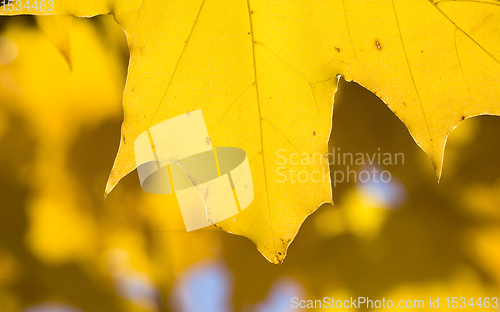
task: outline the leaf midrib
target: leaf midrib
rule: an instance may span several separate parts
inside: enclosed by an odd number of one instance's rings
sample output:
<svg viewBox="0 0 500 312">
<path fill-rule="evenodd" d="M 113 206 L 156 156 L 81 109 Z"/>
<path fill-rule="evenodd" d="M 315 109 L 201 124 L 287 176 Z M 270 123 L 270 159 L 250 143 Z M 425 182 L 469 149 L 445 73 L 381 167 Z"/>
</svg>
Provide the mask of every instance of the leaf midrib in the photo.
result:
<svg viewBox="0 0 500 312">
<path fill-rule="evenodd" d="M 267 205 L 271 235 L 273 243 L 275 257 L 277 252 L 276 241 L 274 235 L 274 231 L 272 222 L 271 211 L 269 203 L 267 175 L 265 160 L 264 146 L 263 141 L 263 133 L 262 120 L 261 104 L 259 92 L 259 88 L 257 76 L 256 58 L 255 49 L 255 45 L 256 43 L 254 35 L 254 30 L 252 16 L 253 15 L 250 4 L 250 0 L 247 0 L 247 6 L 249 19 L 250 29 L 252 44 L 253 64 L 256 95 L 257 102 L 259 115 L 260 137 L 261 147 L 261 152 L 263 165 L 264 177 L 264 181 L 266 193 L 266 197 L 265 198 Z"/>
</svg>

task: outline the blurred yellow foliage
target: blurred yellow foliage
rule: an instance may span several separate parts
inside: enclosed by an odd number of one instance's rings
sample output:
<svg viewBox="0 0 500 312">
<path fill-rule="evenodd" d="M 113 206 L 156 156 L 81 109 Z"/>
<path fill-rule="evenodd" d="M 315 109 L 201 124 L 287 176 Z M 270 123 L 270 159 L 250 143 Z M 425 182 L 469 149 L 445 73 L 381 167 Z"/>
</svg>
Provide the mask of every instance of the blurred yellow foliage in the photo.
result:
<svg viewBox="0 0 500 312">
<path fill-rule="evenodd" d="M 216 312 L 237 311 L 289 311 L 291 296 L 299 296 L 303 299 L 366 297 L 411 300 L 440 296 L 442 306 L 445 296 L 499 296 L 500 196 L 500 138 L 500 122 L 491 116 L 468 120 L 451 135 L 446 157 L 453 159 L 455 170 L 444 168 L 445 174 L 438 187 L 425 155 L 418 149 L 402 125 L 377 98 L 356 85 L 342 82 L 343 90 L 336 95 L 336 116 L 331 144 L 348 151 L 373 152 L 379 147 L 392 152 L 405 152 L 405 165 L 388 167 L 394 177 L 393 184 L 371 189 L 369 185 L 342 183 L 335 188 L 336 207 L 324 206 L 306 221 L 290 250 L 290 257 L 280 266 L 272 266 L 260 256 L 251 242 L 212 228 L 186 233 L 175 197 L 167 195 L 154 195 L 143 193 L 135 175 L 126 178 L 104 202 L 102 196 L 120 136 L 121 104 L 128 53 L 123 33 L 109 15 L 90 20 L 74 19 L 70 29 L 73 70 L 32 19 L 24 17 L 0 20 L 0 312 L 41 311 L 52 303 L 86 312 L 187 311 L 176 308 L 178 302 L 207 307 L 216 301 Z M 408 196 L 394 204 L 387 189 L 400 182 L 396 193 Z"/>
</svg>

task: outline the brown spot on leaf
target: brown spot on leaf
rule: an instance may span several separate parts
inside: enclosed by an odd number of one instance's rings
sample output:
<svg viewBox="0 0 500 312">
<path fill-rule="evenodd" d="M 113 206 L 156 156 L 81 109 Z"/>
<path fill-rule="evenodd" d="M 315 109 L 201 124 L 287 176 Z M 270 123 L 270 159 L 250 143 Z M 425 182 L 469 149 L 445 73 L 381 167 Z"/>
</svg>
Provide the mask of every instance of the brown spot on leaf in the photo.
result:
<svg viewBox="0 0 500 312">
<path fill-rule="evenodd" d="M 316 133 L 313 129 L 313 133 L 312 131 L 313 136 L 316 136 Z"/>
<path fill-rule="evenodd" d="M 339 54 L 341 51 L 341 49 L 337 47 L 335 47 L 336 50 Z"/>
<path fill-rule="evenodd" d="M 375 42 L 375 44 L 378 50 L 381 51 L 382 47 L 378 39 L 376 39 Z"/>
</svg>

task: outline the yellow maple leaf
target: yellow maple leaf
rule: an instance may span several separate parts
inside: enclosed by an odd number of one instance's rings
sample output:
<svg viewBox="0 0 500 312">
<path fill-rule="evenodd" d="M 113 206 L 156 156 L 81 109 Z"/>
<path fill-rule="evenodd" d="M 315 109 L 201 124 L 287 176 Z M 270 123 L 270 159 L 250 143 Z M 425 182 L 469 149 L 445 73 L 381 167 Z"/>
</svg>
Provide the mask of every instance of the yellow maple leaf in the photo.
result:
<svg viewBox="0 0 500 312">
<path fill-rule="evenodd" d="M 334 0 L 318 1 L 206 0 L 173 2 L 149 1 L 53 1 L 53 10 L 45 12 L 0 10 L 1 14 L 69 14 L 82 17 L 111 13 L 127 34 L 131 58 L 124 98 L 125 115 L 120 148 L 105 191 L 107 195 L 124 175 L 136 168 L 133 143 L 140 134 L 161 121 L 198 109 L 203 111 L 212 143 L 218 146 L 234 146 L 245 150 L 250 161 L 255 191 L 255 201 L 235 218 L 218 224 L 223 230 L 250 238 L 265 257 L 273 263 L 280 263 L 304 219 L 321 204 L 333 202 L 327 162 L 302 163 L 291 161 L 295 154 L 327 155 L 327 143 L 330 135 L 333 100 L 338 75 L 357 82 L 378 95 L 405 124 L 417 143 L 430 157 L 439 179 L 447 136 L 464 118 L 482 114 L 499 114 L 500 84 L 500 30 L 500 2 L 496 0 L 471 1 L 394 0 L 387 2 Z M 326 177 L 317 182 L 300 183 L 282 179 L 279 170 L 312 173 L 327 171 Z"/>
</svg>

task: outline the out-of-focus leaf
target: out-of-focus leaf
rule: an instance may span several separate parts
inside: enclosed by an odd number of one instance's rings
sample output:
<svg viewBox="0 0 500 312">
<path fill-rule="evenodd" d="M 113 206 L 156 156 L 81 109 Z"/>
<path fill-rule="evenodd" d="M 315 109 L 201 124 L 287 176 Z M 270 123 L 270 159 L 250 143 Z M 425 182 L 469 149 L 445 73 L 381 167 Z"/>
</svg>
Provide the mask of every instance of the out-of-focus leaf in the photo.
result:
<svg viewBox="0 0 500 312">
<path fill-rule="evenodd" d="M 73 17 L 66 15 L 60 15 L 58 16 L 50 16 L 52 17 L 38 16 L 36 18 L 38 24 L 47 36 L 48 38 L 60 52 L 64 58 L 65 58 L 71 68 L 72 62 L 71 54 L 70 33 L 70 28 Z"/>
</svg>

